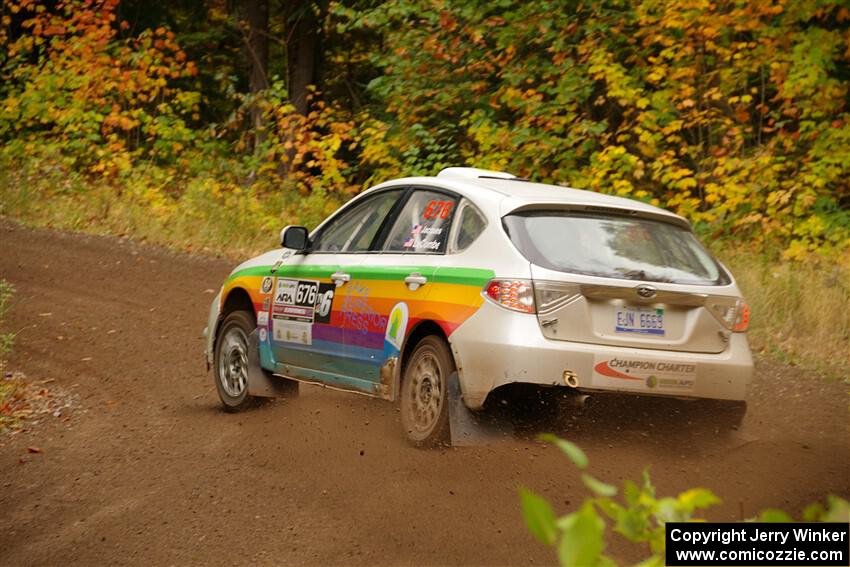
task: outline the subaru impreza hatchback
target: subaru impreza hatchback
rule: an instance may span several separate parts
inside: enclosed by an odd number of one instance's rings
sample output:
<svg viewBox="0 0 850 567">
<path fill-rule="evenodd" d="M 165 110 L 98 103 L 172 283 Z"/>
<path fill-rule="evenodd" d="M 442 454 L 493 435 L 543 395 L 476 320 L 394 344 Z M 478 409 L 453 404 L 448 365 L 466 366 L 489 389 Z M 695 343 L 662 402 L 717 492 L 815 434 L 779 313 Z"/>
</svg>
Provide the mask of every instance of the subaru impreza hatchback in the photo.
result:
<svg viewBox="0 0 850 567">
<path fill-rule="evenodd" d="M 612 392 L 721 400 L 742 407 L 754 369 L 746 336 L 750 311 L 730 273 L 701 246 L 684 218 L 648 204 L 586 191 L 528 182 L 505 173 L 467 168 L 448 168 L 435 177 L 406 178 L 383 183 L 355 197 L 309 234 L 304 227 L 290 226 L 281 231 L 281 247 L 243 263 L 232 272 L 211 305 L 206 333 L 206 358 L 225 409 L 236 411 L 250 404 L 254 396 L 296 392 L 298 382 L 309 382 L 399 402 L 406 434 L 414 444 L 435 444 L 448 436 L 448 379 L 456 371 L 463 403 L 472 411 L 481 408 L 492 391 L 509 383 L 525 383 L 566 388 L 577 393 Z"/>
</svg>

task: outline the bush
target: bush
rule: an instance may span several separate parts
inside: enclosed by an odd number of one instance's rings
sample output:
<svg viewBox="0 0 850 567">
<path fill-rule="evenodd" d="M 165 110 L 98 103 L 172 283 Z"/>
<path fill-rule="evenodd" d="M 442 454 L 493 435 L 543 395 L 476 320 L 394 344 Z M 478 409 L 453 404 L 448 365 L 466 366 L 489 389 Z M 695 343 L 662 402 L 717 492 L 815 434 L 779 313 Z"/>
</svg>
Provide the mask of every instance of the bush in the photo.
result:
<svg viewBox="0 0 850 567">
<path fill-rule="evenodd" d="M 523 517 L 530 532 L 543 544 L 555 547 L 560 564 L 565 567 L 604 567 L 616 565 L 615 561 L 604 554 L 606 546 L 606 530 L 610 521 L 613 531 L 631 542 L 648 548 L 649 556 L 639 564 L 645 567 L 662 567 L 665 563 L 665 523 L 695 521 L 703 510 L 721 501 L 708 489 L 692 488 L 674 497 L 658 497 L 648 474 L 645 470 L 641 484 L 628 480 L 624 482 L 621 502 L 614 498 L 619 492 L 615 486 L 602 482 L 586 472 L 582 473 L 582 481 L 593 496 L 584 500 L 579 509 L 558 518 L 547 500 L 523 487 L 520 492 Z M 830 495 L 825 506 L 816 502 L 803 512 L 803 521 L 850 522 L 850 502 Z M 585 453 L 574 443 L 546 433 L 539 439 L 556 445 L 581 471 L 586 471 L 589 463 Z M 762 512 L 754 520 L 766 522 L 789 522 L 793 519 L 783 511 L 770 509 Z"/>
</svg>

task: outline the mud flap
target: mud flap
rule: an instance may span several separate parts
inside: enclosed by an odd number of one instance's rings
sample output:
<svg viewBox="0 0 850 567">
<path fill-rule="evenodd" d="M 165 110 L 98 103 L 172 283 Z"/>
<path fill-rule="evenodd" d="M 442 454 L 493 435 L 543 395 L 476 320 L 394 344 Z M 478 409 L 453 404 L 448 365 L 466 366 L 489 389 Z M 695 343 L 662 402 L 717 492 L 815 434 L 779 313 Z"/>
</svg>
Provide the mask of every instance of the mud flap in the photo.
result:
<svg viewBox="0 0 850 567">
<path fill-rule="evenodd" d="M 453 372 L 448 378 L 448 388 L 449 416 L 451 439 L 451 446 L 468 446 L 489 444 L 513 435 L 513 426 L 506 422 L 500 422 L 492 416 L 474 412 L 465 406 L 463 401 L 457 372 Z"/>
<path fill-rule="evenodd" d="M 258 332 L 255 328 L 248 337 L 248 373 L 247 378 L 249 395 L 260 397 L 267 397 L 292 396 L 292 389 L 283 379 L 279 379 L 268 373 L 260 366 L 259 357 L 259 345 Z"/>
</svg>

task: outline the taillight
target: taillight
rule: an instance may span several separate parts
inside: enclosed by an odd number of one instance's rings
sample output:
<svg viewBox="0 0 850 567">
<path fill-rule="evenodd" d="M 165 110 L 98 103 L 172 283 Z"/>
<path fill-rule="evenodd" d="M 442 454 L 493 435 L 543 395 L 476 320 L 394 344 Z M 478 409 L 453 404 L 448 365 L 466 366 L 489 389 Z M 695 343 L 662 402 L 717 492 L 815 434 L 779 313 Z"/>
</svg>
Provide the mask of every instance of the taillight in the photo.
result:
<svg viewBox="0 0 850 567">
<path fill-rule="evenodd" d="M 543 315 L 553 312 L 566 306 L 582 297 L 579 285 L 571 283 L 535 280 L 534 285 L 535 303 L 538 314 Z"/>
<path fill-rule="evenodd" d="M 530 281 L 526 280 L 500 279 L 493 279 L 484 287 L 484 295 L 496 303 L 508 309 L 526 313 L 535 313 L 535 307 L 533 287 Z"/>
<path fill-rule="evenodd" d="M 736 332 L 746 332 L 749 326 L 750 314 L 750 308 L 743 299 L 731 297 L 708 297 L 706 301 L 705 305 L 721 324 L 727 329 Z"/>
<path fill-rule="evenodd" d="M 735 324 L 733 328 L 733 332 L 746 332 L 748 329 L 750 321 L 750 307 L 742 298 L 738 303 L 737 314 Z"/>
</svg>

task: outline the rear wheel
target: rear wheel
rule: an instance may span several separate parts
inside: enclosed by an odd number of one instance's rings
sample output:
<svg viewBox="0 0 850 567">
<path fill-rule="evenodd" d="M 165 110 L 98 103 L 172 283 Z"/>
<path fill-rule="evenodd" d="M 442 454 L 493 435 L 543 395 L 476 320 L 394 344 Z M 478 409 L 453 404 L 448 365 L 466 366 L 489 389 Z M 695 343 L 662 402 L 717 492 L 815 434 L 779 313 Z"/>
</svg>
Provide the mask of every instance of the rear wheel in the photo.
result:
<svg viewBox="0 0 850 567">
<path fill-rule="evenodd" d="M 432 446 L 447 443 L 449 438 L 448 399 L 448 377 L 454 370 L 454 363 L 448 346 L 442 338 L 432 335 L 425 338 L 417 344 L 405 366 L 401 390 L 401 405 L 402 421 L 409 440 L 416 446 Z"/>
<path fill-rule="evenodd" d="M 255 327 L 254 317 L 248 311 L 234 311 L 227 316 L 219 327 L 216 340 L 214 363 L 214 375 L 218 393 L 225 410 L 233 412 L 242 410 L 253 404 L 254 400 L 248 393 L 248 337 Z"/>
</svg>

